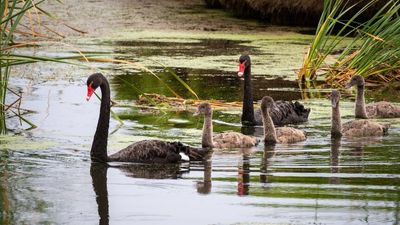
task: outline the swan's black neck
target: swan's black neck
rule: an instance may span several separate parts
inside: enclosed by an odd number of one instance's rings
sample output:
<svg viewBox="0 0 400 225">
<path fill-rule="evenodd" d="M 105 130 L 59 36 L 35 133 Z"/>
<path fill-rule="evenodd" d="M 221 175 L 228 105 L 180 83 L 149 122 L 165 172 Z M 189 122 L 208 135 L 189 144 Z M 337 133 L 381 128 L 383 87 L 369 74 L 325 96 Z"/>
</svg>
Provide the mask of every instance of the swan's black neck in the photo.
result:
<svg viewBox="0 0 400 225">
<path fill-rule="evenodd" d="M 91 150 L 91 159 L 94 161 L 107 162 L 107 147 L 108 135 L 110 115 L 110 89 L 109 84 L 106 78 L 102 75 L 102 82 L 100 86 L 102 94 L 100 112 L 99 118 L 96 131 L 94 137 Z"/>
<path fill-rule="evenodd" d="M 255 124 L 254 110 L 253 103 L 252 87 L 251 80 L 251 65 L 249 65 L 245 68 L 244 75 L 244 92 L 243 99 L 242 116 L 241 120 L 243 125 L 248 126 L 254 126 Z"/>
</svg>

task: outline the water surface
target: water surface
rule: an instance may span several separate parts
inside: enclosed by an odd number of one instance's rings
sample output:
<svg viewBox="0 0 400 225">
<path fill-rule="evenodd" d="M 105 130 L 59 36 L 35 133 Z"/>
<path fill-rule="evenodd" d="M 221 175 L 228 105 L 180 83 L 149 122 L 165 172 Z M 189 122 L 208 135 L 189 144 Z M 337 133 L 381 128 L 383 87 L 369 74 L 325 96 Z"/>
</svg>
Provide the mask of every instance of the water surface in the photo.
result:
<svg viewBox="0 0 400 225">
<path fill-rule="evenodd" d="M 308 138 L 306 142 L 290 145 L 279 145 L 272 147 L 259 146 L 251 149 L 234 149 L 214 152 L 208 161 L 201 163 L 191 163 L 162 167 L 144 165 L 114 164 L 109 168 L 99 165 L 90 165 L 89 151 L 98 115 L 99 100 L 84 102 L 86 87 L 79 83 L 56 82 L 39 85 L 25 101 L 25 106 L 37 111 L 29 117 L 40 127 L 34 130 L 22 133 L 16 137 L 2 138 L 1 164 L 3 224 L 44 223 L 91 224 L 109 220 L 110 224 L 126 224 L 127 220 L 145 224 L 163 223 L 168 224 L 223 224 L 246 223 L 279 224 L 335 224 L 339 223 L 360 224 L 397 224 L 399 217 L 399 187 L 400 183 L 399 146 L 399 119 L 381 120 L 392 124 L 389 136 L 376 139 L 346 140 L 332 142 L 329 137 L 330 115 L 329 101 L 324 97 L 304 100 L 303 103 L 312 108 L 309 122 L 298 126 L 307 132 Z M 135 141 L 151 138 L 177 140 L 200 147 L 202 119 L 193 116 L 191 112 L 169 112 L 165 114 L 143 114 L 135 107 L 123 107 L 112 108 L 123 118 L 124 124 L 121 128 L 116 120 L 111 120 L 110 130 L 117 130 L 109 138 L 109 154 Z M 239 110 L 234 109 L 214 112 L 215 133 L 230 130 L 241 131 Z M 344 121 L 352 118 L 353 102 L 344 99 L 342 104 Z M 127 102 L 134 101 L 116 87 L 118 82 L 112 82 L 114 98 Z M 255 135 L 261 138 L 262 128 L 256 128 Z"/>
<path fill-rule="evenodd" d="M 202 118 L 193 116 L 193 111 L 168 110 L 158 113 L 143 112 L 134 102 L 142 92 L 174 96 L 158 79 L 142 71 L 110 63 L 91 63 L 92 69 L 83 69 L 66 65 L 42 64 L 18 68 L 9 86 L 24 93 L 22 107 L 36 111 L 27 116 L 38 128 L 26 131 L 27 126 L 14 118 L 7 120 L 12 135 L 0 138 L 0 192 L 1 224 L 125 224 L 129 223 L 152 224 L 398 224 L 400 208 L 400 119 L 379 120 L 391 124 L 390 134 L 382 138 L 331 141 L 330 136 L 330 103 L 326 96 L 330 89 L 301 89 L 294 80 L 296 70 L 300 65 L 310 36 L 290 32 L 269 34 L 253 32 L 249 35 L 200 32 L 126 31 L 103 37 L 73 41 L 82 51 L 113 54 L 116 59 L 135 61 L 150 68 L 169 86 L 184 98 L 194 98 L 160 63 L 165 65 L 191 86 L 202 100 L 241 101 L 242 81 L 236 76 L 238 56 L 242 53 L 251 54 L 253 61 L 253 90 L 255 101 L 267 94 L 278 100 L 298 100 L 312 109 L 309 122 L 295 126 L 307 132 L 307 141 L 291 145 L 259 146 L 249 149 L 215 150 L 207 161 L 166 166 L 113 163 L 108 167 L 90 162 L 89 152 L 99 113 L 99 101 L 95 98 L 86 103 L 86 76 L 99 71 L 106 74 L 111 84 L 112 98 L 121 104 L 112 108 L 125 124 L 110 120 L 109 155 L 133 142 L 146 139 L 178 140 L 193 146 L 200 146 Z M 214 112 L 214 132 L 243 131 L 240 122 L 240 108 L 228 108 Z M 342 90 L 342 117 L 345 122 L 353 118 L 354 93 Z M 33 49 L 38 54 L 68 55 L 70 51 L 50 45 Z M 262 128 L 247 131 L 262 139 Z"/>
</svg>

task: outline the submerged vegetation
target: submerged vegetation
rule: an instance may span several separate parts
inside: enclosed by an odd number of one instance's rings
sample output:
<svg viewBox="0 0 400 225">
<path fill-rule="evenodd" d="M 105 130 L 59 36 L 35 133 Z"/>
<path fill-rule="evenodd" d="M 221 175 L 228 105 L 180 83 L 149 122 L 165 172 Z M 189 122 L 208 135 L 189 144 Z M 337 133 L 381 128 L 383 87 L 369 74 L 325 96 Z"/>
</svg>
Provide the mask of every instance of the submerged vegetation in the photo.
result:
<svg viewBox="0 0 400 225">
<path fill-rule="evenodd" d="M 396 0 L 388 0 L 386 4 L 367 21 L 363 23 L 356 22 L 359 17 L 378 2 L 377 0 L 371 1 L 364 6 L 356 13 L 350 16 L 349 13 L 357 4 L 349 5 L 343 0 L 337 0 L 333 1 L 324 1 L 324 9 L 318 25 L 315 37 L 310 47 L 298 76 L 299 80 L 304 81 L 317 79 L 317 75 L 321 73 L 327 73 L 326 79 L 330 84 L 337 83 L 342 84 L 355 74 L 359 74 L 370 80 L 382 82 L 387 82 L 400 79 L 400 18 L 398 13 L 400 8 L 400 3 Z M 336 53 L 340 53 L 332 59 L 332 55 Z"/>
</svg>

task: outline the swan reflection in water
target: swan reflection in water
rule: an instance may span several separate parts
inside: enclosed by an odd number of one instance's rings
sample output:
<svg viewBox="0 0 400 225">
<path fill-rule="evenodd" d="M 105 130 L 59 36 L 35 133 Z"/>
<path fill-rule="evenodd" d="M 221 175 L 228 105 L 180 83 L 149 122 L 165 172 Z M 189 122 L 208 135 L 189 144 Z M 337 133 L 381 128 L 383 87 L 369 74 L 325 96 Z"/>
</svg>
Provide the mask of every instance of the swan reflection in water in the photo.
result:
<svg viewBox="0 0 400 225">
<path fill-rule="evenodd" d="M 116 168 L 120 169 L 126 176 L 134 178 L 158 179 L 177 179 L 182 177 L 182 174 L 189 172 L 189 163 L 181 163 L 179 164 L 126 164 L 118 165 Z"/>
<path fill-rule="evenodd" d="M 109 223 L 109 205 L 108 201 L 107 180 L 107 173 L 108 165 L 103 163 L 92 162 L 90 169 L 90 174 L 92 178 L 92 182 L 94 191 L 96 195 L 96 201 L 98 206 L 99 222 L 100 225 L 108 225 Z"/>
<path fill-rule="evenodd" d="M 251 156 L 254 152 L 254 148 L 244 148 L 239 151 L 239 153 L 241 156 L 238 166 L 238 172 L 237 184 L 238 182 L 237 190 L 237 194 L 240 196 L 249 195 L 250 177 L 250 164 Z M 198 181 L 196 185 L 197 192 L 201 194 L 207 194 L 211 193 L 212 185 L 212 160 L 207 160 L 202 162 L 204 169 L 204 178 L 202 181 Z M 275 153 L 274 146 L 266 146 L 261 163 L 260 170 L 260 183 L 263 188 L 267 187 L 268 181 L 267 177 L 267 173 L 268 159 L 272 157 Z"/>
<path fill-rule="evenodd" d="M 249 195 L 250 180 L 251 164 L 250 165 L 252 150 L 250 149 L 242 149 L 242 158 L 239 162 L 238 169 L 238 180 L 237 195 L 242 196 Z M 267 173 L 268 161 L 275 153 L 274 148 L 275 150 L 275 145 L 268 145 L 270 146 L 265 146 L 263 156 L 261 160 L 260 167 L 260 171 L 259 180 L 263 188 L 268 188 L 268 175 Z"/>
<path fill-rule="evenodd" d="M 239 196 L 249 195 L 250 177 L 250 154 L 248 154 L 245 152 L 242 153 L 242 158 L 239 162 L 238 169 L 238 184 L 237 191 Z"/>
<path fill-rule="evenodd" d="M 264 148 L 263 158 L 262 158 L 260 170 L 260 181 L 262 188 L 268 188 L 269 181 L 268 180 L 268 175 L 267 171 L 268 167 L 268 161 L 271 157 L 275 155 L 275 146 L 273 145 L 266 145 Z"/>
<path fill-rule="evenodd" d="M 354 138 L 350 139 L 342 138 L 332 138 L 331 141 L 330 164 L 330 171 L 332 175 L 329 179 L 330 184 L 340 184 L 340 178 L 333 174 L 339 174 L 341 166 L 340 163 L 340 158 L 343 157 L 347 159 L 351 159 L 352 164 L 357 164 L 362 166 L 354 167 L 352 171 L 356 173 L 364 173 L 364 163 L 363 161 L 365 157 L 364 154 L 364 147 L 366 146 L 379 144 L 382 140 L 382 137 L 363 137 L 359 138 Z"/>
<path fill-rule="evenodd" d="M 96 195 L 96 201 L 98 206 L 99 222 L 100 225 L 109 225 L 109 208 L 107 184 L 107 171 L 109 167 L 120 169 L 126 176 L 134 178 L 159 179 L 177 179 L 183 176 L 181 175 L 190 171 L 190 167 L 189 163 L 173 164 L 123 164 L 110 166 L 108 164 L 96 162 L 92 162 L 90 169 L 90 174 L 92 178 L 92 183 L 94 191 Z M 207 160 L 203 162 L 204 166 L 204 180 L 200 183 L 203 185 L 198 185 L 197 190 L 200 193 L 209 193 L 211 190 L 211 160 Z"/>
<path fill-rule="evenodd" d="M 330 171 L 332 175 L 329 179 L 329 183 L 332 184 L 339 184 L 340 182 L 340 178 L 333 175 L 340 172 L 339 169 L 339 157 L 340 153 L 339 149 L 341 145 L 341 138 L 332 138 L 331 141 L 331 145 L 330 162 L 330 166 L 331 170 Z"/>
<path fill-rule="evenodd" d="M 212 174 L 212 161 L 210 160 L 206 160 L 202 162 L 204 167 L 204 177 L 203 181 L 198 181 L 196 185 L 197 191 L 198 193 L 203 194 L 207 194 L 211 193 L 212 183 L 211 172 Z"/>
</svg>

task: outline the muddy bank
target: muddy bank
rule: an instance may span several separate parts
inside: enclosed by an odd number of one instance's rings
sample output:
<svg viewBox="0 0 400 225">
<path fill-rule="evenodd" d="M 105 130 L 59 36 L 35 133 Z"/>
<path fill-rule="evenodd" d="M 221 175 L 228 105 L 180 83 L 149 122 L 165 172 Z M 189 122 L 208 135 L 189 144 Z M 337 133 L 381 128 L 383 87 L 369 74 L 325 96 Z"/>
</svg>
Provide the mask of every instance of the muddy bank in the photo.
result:
<svg viewBox="0 0 400 225">
<path fill-rule="evenodd" d="M 204 0 L 209 8 L 222 8 L 228 10 L 241 17 L 257 18 L 266 23 L 279 25 L 302 26 L 316 26 L 323 9 L 323 1 L 317 0 L 297 0 L 293 1 L 275 0 L 246 0 L 242 1 L 238 0 Z M 382 0 L 377 3 L 360 18 L 361 21 L 368 19 L 387 2 Z M 348 13 L 353 16 L 363 5 L 370 1 L 362 1 L 351 0 L 348 5 L 362 2 Z"/>
</svg>

